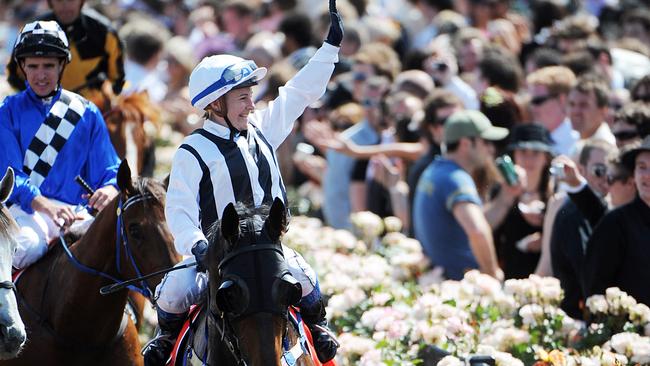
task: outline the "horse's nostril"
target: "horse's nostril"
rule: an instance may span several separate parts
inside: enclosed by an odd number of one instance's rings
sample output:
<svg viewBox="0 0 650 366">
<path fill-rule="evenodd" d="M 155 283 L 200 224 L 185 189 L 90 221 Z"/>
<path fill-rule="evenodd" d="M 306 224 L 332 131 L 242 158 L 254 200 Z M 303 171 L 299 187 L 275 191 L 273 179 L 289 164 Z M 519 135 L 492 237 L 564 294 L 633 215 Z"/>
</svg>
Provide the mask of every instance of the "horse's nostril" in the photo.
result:
<svg viewBox="0 0 650 366">
<path fill-rule="evenodd" d="M 26 340 L 26 333 L 22 329 L 15 326 L 15 325 L 8 326 L 0 326 L 0 353 L 4 353 L 12 355 L 16 354 L 20 351 Z M 2 357 L 0 354 L 0 360 Z"/>
</svg>

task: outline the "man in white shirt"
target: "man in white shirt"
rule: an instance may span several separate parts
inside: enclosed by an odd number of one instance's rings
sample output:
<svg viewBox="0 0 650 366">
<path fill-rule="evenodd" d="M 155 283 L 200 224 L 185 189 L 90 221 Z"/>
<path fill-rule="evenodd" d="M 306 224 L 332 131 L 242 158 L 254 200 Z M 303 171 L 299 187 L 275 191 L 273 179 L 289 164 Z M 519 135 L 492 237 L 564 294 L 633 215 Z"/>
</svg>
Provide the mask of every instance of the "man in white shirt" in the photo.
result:
<svg viewBox="0 0 650 366">
<path fill-rule="evenodd" d="M 570 155 L 572 153 L 575 143 L 579 140 L 580 136 L 578 132 L 574 130 L 567 116 L 568 95 L 576 79 L 575 75 L 571 70 L 563 66 L 549 66 L 537 70 L 529 75 L 526 80 L 529 94 L 531 98 L 530 103 L 532 116 L 533 121 L 541 124 L 551 132 L 551 136 L 554 142 L 554 149 L 556 154 Z"/>
<path fill-rule="evenodd" d="M 590 77 L 580 77 L 569 93 L 568 104 L 568 112 L 573 128 L 580 133 L 580 140 L 595 139 L 603 140 L 613 145 L 617 143 L 609 127 L 605 122 L 608 111 L 608 98 L 610 90 L 606 82 Z"/>
</svg>

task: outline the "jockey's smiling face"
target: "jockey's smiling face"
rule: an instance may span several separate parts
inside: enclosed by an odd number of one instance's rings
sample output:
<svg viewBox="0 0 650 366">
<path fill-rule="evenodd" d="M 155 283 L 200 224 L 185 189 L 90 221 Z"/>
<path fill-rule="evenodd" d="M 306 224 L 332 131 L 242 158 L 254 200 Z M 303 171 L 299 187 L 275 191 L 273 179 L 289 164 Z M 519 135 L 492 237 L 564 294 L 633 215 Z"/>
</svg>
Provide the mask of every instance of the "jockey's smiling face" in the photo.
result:
<svg viewBox="0 0 650 366">
<path fill-rule="evenodd" d="M 22 68 L 26 74 L 26 78 L 31 88 L 38 96 L 43 97 L 47 96 L 53 92 L 57 87 L 60 75 L 64 66 L 64 61 L 56 58 L 48 57 L 26 57 L 23 61 Z"/>
<path fill-rule="evenodd" d="M 248 115 L 254 110 L 255 106 L 252 99 L 253 94 L 251 87 L 235 88 L 224 95 L 227 108 L 227 114 L 230 121 L 235 128 L 239 130 L 247 130 L 247 125 Z"/>
</svg>

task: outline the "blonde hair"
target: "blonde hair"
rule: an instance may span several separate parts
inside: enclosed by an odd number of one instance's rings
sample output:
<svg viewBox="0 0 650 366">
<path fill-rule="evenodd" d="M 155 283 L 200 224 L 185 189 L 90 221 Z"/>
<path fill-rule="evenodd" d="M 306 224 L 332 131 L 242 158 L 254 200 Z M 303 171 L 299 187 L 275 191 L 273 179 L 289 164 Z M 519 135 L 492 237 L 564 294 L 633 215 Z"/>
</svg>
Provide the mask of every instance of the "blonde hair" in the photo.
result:
<svg viewBox="0 0 650 366">
<path fill-rule="evenodd" d="M 570 69 L 564 66 L 549 66 L 537 70 L 529 75 L 526 79 L 527 85 L 541 85 L 546 87 L 551 94 L 568 94 L 576 82 L 576 76 Z"/>
</svg>

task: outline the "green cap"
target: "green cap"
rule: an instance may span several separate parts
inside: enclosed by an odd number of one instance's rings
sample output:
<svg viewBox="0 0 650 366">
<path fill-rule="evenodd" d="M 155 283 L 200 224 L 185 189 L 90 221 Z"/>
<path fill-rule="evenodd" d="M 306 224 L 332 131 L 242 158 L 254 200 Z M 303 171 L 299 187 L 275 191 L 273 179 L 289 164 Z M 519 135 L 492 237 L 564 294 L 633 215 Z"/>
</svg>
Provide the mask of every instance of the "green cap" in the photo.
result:
<svg viewBox="0 0 650 366">
<path fill-rule="evenodd" d="M 508 135 L 509 131 L 505 128 L 497 127 L 493 126 L 488 118 L 481 112 L 473 110 L 464 110 L 456 112 L 447 118 L 444 127 L 444 139 L 447 144 L 458 142 L 462 137 L 478 137 L 487 140 L 495 141 L 504 139 Z"/>
</svg>

